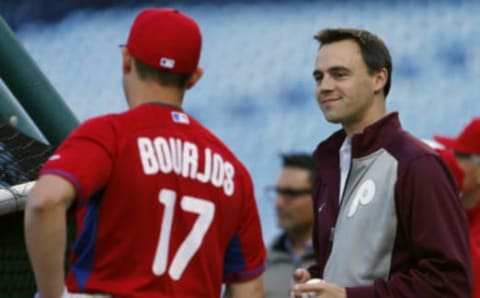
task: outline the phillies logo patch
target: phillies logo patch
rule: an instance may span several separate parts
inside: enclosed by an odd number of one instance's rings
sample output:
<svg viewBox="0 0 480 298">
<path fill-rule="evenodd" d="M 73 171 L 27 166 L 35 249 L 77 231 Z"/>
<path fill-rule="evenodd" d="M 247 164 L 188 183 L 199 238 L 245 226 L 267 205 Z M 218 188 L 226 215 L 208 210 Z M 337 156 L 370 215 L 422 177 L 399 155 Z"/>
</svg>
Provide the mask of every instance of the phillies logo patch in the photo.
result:
<svg viewBox="0 0 480 298">
<path fill-rule="evenodd" d="M 374 181 L 370 179 L 365 181 L 362 185 L 360 185 L 354 197 L 348 213 L 346 217 L 352 217 L 357 211 L 361 204 L 362 205 L 368 205 L 373 199 L 375 194 L 376 188 Z"/>
</svg>

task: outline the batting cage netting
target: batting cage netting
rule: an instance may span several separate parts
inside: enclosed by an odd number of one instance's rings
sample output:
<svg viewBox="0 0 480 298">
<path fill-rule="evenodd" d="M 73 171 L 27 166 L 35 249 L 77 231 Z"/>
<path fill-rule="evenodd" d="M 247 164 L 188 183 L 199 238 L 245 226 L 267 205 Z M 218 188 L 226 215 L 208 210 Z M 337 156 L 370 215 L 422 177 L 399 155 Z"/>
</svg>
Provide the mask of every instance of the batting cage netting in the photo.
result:
<svg viewBox="0 0 480 298">
<path fill-rule="evenodd" d="M 33 297 L 35 290 L 35 284 L 32 270 L 28 258 L 24 239 L 23 204 L 19 203 L 15 206 L 11 201 L 0 201 L 0 227 L 2 231 L 0 239 L 0 297 Z M 23 134 L 7 124 L 0 122 L 0 190 L 12 192 L 12 198 L 18 195 L 12 186 L 35 180 L 39 169 L 52 153 L 53 148 L 35 140 Z M 73 223 L 69 224 L 69 236 L 73 230 Z"/>
</svg>

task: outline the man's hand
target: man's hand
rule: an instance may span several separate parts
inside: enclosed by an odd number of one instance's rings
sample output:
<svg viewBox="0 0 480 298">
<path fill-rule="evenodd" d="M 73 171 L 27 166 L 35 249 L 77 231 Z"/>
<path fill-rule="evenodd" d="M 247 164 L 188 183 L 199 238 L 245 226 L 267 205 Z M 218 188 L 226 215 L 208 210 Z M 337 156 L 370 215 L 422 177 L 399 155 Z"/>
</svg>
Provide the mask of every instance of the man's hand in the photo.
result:
<svg viewBox="0 0 480 298">
<path fill-rule="evenodd" d="M 299 298 L 308 297 L 309 293 L 303 293 L 299 295 L 295 294 L 293 290 L 296 285 L 302 284 L 306 282 L 310 279 L 310 274 L 307 270 L 302 268 L 297 268 L 299 269 L 296 269 L 292 277 L 292 287 L 290 291 L 290 298 Z"/>
<path fill-rule="evenodd" d="M 346 289 L 338 286 L 334 284 L 328 283 L 320 279 L 310 279 L 310 275 L 308 271 L 304 269 L 297 269 L 294 274 L 293 278 L 294 282 L 292 289 L 291 297 L 307 297 L 330 298 L 346 298 Z"/>
<path fill-rule="evenodd" d="M 307 282 L 310 278 L 310 274 L 306 269 L 300 268 L 298 269 L 296 269 L 293 275 L 293 280 L 294 284 L 298 284 Z"/>
</svg>

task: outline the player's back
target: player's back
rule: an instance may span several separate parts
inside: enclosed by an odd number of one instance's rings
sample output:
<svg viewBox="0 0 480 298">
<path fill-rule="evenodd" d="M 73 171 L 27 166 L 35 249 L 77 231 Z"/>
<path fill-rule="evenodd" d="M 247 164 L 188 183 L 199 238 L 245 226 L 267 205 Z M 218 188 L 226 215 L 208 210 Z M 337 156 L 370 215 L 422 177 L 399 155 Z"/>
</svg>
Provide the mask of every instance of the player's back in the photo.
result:
<svg viewBox="0 0 480 298">
<path fill-rule="evenodd" d="M 87 212 L 83 222 L 95 221 L 94 236 L 78 242 L 88 243 L 82 256 L 75 256 L 69 282 L 78 285 L 78 271 L 88 275 L 84 280 L 82 288 L 95 292 L 109 290 L 113 295 L 123 297 L 219 297 L 222 280 L 228 281 L 241 281 L 255 277 L 263 271 L 264 250 L 251 179 L 247 171 L 224 144 L 196 121 L 181 110 L 162 105 L 146 104 L 123 114 L 110 116 L 109 122 L 115 135 L 115 145 L 111 153 L 114 163 L 107 187 L 98 195 L 98 203 L 92 212 Z"/>
</svg>

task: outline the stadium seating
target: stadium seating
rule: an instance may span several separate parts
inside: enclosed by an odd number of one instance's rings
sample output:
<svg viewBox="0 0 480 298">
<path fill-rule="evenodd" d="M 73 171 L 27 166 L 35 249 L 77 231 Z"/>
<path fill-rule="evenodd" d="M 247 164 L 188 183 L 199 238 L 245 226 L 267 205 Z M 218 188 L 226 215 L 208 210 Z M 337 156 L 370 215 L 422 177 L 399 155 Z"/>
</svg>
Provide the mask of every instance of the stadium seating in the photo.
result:
<svg viewBox="0 0 480 298">
<path fill-rule="evenodd" d="M 390 110 L 399 110 L 405 128 L 421 138 L 430 138 L 434 133 L 455 134 L 472 116 L 480 114 L 478 79 L 480 75 L 480 18 L 480 5 L 472 1 L 431 1 L 419 3 L 412 1 L 345 1 L 291 2 L 251 4 L 221 4 L 183 5 L 176 7 L 187 12 L 199 21 L 204 35 L 204 44 L 201 63 L 205 70 L 205 77 L 185 98 L 185 109 L 202 121 L 230 145 L 251 171 L 262 216 L 265 240 L 269 241 L 276 231 L 273 204 L 266 200 L 263 190 L 266 185 L 273 183 L 280 168 L 279 153 L 287 151 L 312 151 L 318 142 L 338 128 L 325 122 L 315 102 L 312 72 L 317 45 L 311 36 L 324 27 L 360 27 L 373 31 L 385 40 L 391 51 L 394 62 L 393 83 L 391 93 L 387 99 Z M 93 11 L 83 10 L 72 13 L 56 23 L 31 23 L 17 28 L 18 37 L 81 121 L 92 116 L 127 109 L 122 93 L 119 43 L 123 43 L 134 14 L 143 7 L 119 8 Z"/>
</svg>

